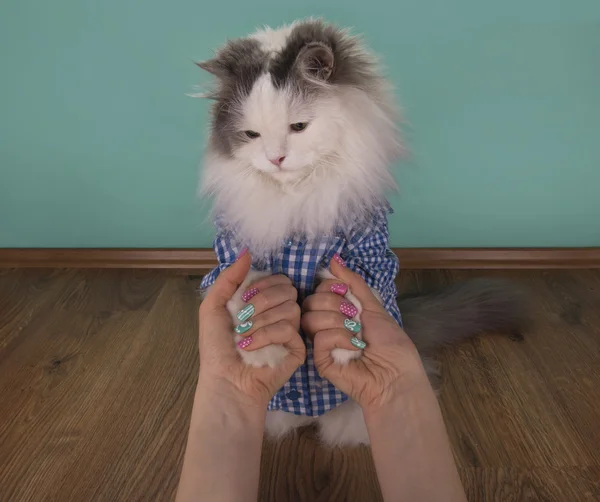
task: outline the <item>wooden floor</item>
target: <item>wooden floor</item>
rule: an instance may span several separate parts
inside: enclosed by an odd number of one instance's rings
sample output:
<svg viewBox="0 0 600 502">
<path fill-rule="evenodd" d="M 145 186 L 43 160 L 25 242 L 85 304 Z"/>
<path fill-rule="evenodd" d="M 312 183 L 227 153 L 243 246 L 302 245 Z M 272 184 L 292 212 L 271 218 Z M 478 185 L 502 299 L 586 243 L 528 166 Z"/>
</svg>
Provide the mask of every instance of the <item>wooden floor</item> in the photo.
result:
<svg viewBox="0 0 600 502">
<path fill-rule="evenodd" d="M 196 298 L 193 292 L 198 280 L 157 271 L 0 271 L 0 502 L 45 501 L 173 501 L 179 476 L 197 372 Z M 441 402 L 461 474 L 470 501 L 600 501 L 600 271 L 536 272 L 489 273 L 510 276 L 524 284 L 532 293 L 537 324 L 522 339 L 489 335 L 446 351 L 441 357 L 444 380 Z M 278 444 L 264 444 L 260 501 L 376 501 L 381 499 L 368 449 L 327 451 L 319 446 L 310 428 Z M 401 289 L 448 282 L 479 273 L 429 272 L 402 274 Z"/>
</svg>

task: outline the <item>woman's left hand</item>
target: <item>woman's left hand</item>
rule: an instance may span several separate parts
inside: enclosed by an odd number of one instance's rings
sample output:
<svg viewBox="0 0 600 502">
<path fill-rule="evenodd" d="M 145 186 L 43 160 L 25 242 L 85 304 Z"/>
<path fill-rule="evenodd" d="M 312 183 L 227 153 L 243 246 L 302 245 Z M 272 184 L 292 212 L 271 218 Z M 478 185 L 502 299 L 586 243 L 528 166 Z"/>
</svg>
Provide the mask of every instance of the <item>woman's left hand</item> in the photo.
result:
<svg viewBox="0 0 600 502">
<path fill-rule="evenodd" d="M 266 409 L 268 402 L 304 361 L 306 356 L 305 345 L 298 332 L 300 316 L 300 307 L 295 303 L 296 293 L 290 280 L 275 280 L 278 291 L 277 297 L 268 307 L 263 316 L 271 321 L 270 325 L 262 327 L 262 346 L 272 343 L 282 345 L 289 351 L 282 363 L 273 368 L 267 367 L 255 368 L 244 363 L 238 353 L 234 342 L 232 318 L 226 307 L 227 303 L 236 292 L 248 273 L 251 263 L 250 257 L 247 253 L 220 274 L 201 305 L 199 311 L 200 383 L 205 387 L 209 387 L 225 398 L 234 398 L 250 405 L 256 404 Z M 297 314 L 290 317 L 290 297 L 292 306 L 296 306 Z"/>
</svg>

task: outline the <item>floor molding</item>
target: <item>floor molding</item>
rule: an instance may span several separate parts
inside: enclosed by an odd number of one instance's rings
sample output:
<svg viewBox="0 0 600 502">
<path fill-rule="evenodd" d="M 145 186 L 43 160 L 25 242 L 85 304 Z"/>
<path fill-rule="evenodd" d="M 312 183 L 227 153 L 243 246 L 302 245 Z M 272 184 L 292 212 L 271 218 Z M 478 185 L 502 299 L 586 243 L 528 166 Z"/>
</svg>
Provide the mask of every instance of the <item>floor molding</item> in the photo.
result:
<svg viewBox="0 0 600 502">
<path fill-rule="evenodd" d="M 5 248 L 0 250 L 0 268 L 127 268 L 176 269 L 203 273 L 213 268 L 216 264 L 216 259 L 212 249 L 29 249 Z M 600 246 L 591 248 L 395 248 L 394 252 L 398 255 L 403 269 L 548 269 L 571 268 L 600 268 Z"/>
</svg>

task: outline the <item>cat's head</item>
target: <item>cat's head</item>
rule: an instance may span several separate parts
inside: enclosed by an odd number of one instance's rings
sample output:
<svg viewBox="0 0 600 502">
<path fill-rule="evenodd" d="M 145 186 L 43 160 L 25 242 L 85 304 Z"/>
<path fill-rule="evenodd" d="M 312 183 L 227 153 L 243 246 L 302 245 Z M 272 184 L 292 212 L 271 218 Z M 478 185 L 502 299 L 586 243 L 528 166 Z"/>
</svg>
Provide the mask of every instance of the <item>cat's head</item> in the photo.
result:
<svg viewBox="0 0 600 502">
<path fill-rule="evenodd" d="M 363 146 L 372 150 L 372 156 L 389 156 L 397 146 L 392 106 L 376 67 L 374 58 L 366 52 L 359 40 L 345 31 L 319 21 L 308 20 L 275 30 L 267 28 L 245 38 L 233 40 L 218 50 L 215 58 L 198 64 L 216 78 L 216 86 L 208 96 L 215 100 L 212 118 L 211 149 L 214 154 L 236 160 L 244 169 L 257 170 L 282 182 L 295 180 L 318 166 L 335 165 L 343 157 L 353 156 L 353 151 Z"/>
</svg>

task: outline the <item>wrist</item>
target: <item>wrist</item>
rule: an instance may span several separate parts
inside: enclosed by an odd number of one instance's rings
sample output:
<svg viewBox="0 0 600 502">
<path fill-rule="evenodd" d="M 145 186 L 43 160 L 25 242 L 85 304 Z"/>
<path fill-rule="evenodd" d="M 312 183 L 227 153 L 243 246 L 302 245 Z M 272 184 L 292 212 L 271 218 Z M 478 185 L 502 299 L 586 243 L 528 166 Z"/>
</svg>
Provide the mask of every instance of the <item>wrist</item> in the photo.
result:
<svg viewBox="0 0 600 502">
<path fill-rule="evenodd" d="M 365 421 L 368 427 L 372 426 L 375 427 L 389 419 L 395 420 L 399 419 L 406 423 L 417 419 L 423 413 L 424 409 L 432 405 L 437 406 L 437 399 L 424 370 L 420 373 L 416 373 L 411 377 L 406 379 L 389 392 L 385 399 L 379 399 L 364 406 L 362 410 Z"/>
<path fill-rule="evenodd" d="M 369 401 L 360 403 L 363 413 L 365 417 L 386 413 L 394 407 L 399 402 L 405 401 L 409 404 L 418 399 L 424 394 L 433 392 L 433 391 L 421 359 L 415 349 L 414 355 L 408 355 L 403 357 L 399 374 L 383 389 L 373 398 Z"/>
<path fill-rule="evenodd" d="M 250 422 L 258 421 L 264 424 L 268 402 L 259 401 L 245 394 L 241 391 L 229 381 L 225 379 L 215 378 L 211 375 L 205 375 L 200 371 L 194 401 L 196 406 L 207 406 L 216 412 L 236 415 L 245 421 Z"/>
<path fill-rule="evenodd" d="M 195 394 L 183 469 L 177 497 L 177 501 L 215 500 L 226 501 L 256 499 L 258 488 L 261 448 L 263 439 L 266 413 L 266 408 L 251 400 L 237 389 L 235 385 L 225 379 L 220 379 L 206 371 L 201 371 Z"/>
<path fill-rule="evenodd" d="M 435 395 L 428 381 L 424 380 L 405 393 L 379 407 L 367 408 L 363 410 L 374 460 L 383 494 L 384 500 L 424 500 L 465 501 L 464 494 L 457 471 L 442 414 Z"/>
</svg>

